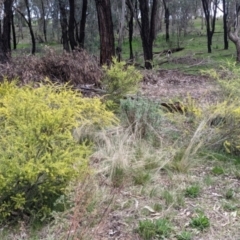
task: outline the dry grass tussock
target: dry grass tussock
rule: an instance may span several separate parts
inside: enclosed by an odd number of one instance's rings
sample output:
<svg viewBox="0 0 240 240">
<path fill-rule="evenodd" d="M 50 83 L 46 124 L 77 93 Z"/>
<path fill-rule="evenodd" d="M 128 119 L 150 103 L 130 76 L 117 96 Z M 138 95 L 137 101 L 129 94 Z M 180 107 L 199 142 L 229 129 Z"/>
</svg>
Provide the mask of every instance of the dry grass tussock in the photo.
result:
<svg viewBox="0 0 240 240">
<path fill-rule="evenodd" d="M 71 82 L 69 83 L 76 86 L 79 84 L 99 84 L 100 79 L 102 75 L 102 71 L 98 65 L 96 59 L 91 56 L 85 51 L 77 51 L 70 53 L 65 52 L 61 54 L 56 53 L 53 49 L 46 49 L 44 56 L 32 56 L 24 55 L 12 58 L 8 64 L 0 65 L 0 79 L 7 78 L 10 80 L 13 79 L 19 79 L 21 84 L 25 84 L 35 82 L 39 82 L 44 81 L 47 77 L 51 82 L 64 83 Z"/>
</svg>

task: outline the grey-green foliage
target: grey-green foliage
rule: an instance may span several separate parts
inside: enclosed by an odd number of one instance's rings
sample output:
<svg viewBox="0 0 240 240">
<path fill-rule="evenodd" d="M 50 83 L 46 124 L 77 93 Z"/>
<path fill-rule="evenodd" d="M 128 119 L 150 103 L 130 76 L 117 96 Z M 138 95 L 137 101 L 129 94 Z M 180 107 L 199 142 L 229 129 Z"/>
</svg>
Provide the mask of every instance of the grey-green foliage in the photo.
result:
<svg viewBox="0 0 240 240">
<path fill-rule="evenodd" d="M 125 124 L 132 127 L 133 132 L 137 132 L 140 133 L 142 137 L 147 137 L 152 134 L 157 132 L 156 131 L 160 129 L 162 118 L 162 112 L 160 109 L 158 104 L 150 100 L 139 97 L 135 99 L 128 98 L 120 101 L 121 113 L 121 118 Z"/>
</svg>

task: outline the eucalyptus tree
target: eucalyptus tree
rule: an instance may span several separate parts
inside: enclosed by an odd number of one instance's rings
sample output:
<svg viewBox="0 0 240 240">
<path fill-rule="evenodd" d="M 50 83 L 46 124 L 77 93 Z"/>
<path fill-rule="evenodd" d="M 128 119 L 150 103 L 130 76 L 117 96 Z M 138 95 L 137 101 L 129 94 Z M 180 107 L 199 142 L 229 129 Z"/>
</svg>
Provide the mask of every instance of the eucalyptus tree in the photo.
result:
<svg viewBox="0 0 240 240">
<path fill-rule="evenodd" d="M 68 32 L 68 17 L 67 12 L 68 4 L 67 0 L 58 0 L 59 2 L 60 20 L 61 27 L 62 33 L 62 37 L 63 49 L 68 52 L 70 51 L 69 45 Z"/>
<path fill-rule="evenodd" d="M 122 46 L 124 36 L 124 32 L 125 16 L 126 4 L 126 0 L 122 0 L 121 3 L 121 12 L 119 24 L 118 35 L 118 44 L 116 50 L 116 52 L 118 56 L 118 61 L 120 61 L 121 60 Z"/>
<path fill-rule="evenodd" d="M 207 35 L 207 43 L 208 53 L 211 53 L 212 51 L 211 47 L 212 43 L 212 38 L 215 31 L 215 27 L 216 17 L 218 6 L 220 2 L 220 0 L 202 0 L 202 4 L 205 16 L 206 25 Z"/>
<path fill-rule="evenodd" d="M 111 62 L 112 58 L 115 54 L 114 39 L 114 35 L 112 18 L 111 9 L 111 4 L 110 0 L 95 0 L 98 18 L 99 33 L 100 39 L 100 64 L 107 64 Z"/>
<path fill-rule="evenodd" d="M 170 17 L 169 2 L 168 0 L 162 0 L 163 2 L 163 4 L 165 11 L 164 21 L 165 25 L 165 32 L 166 42 L 168 42 L 170 37 L 169 32 Z"/>
<path fill-rule="evenodd" d="M 6 63 L 9 59 L 11 51 L 11 28 L 12 12 L 13 0 L 6 0 L 0 2 L 0 6 L 2 11 L 1 17 L 2 23 L 3 21 L 3 26 L 0 32 L 0 62 L 2 63 Z"/>
<path fill-rule="evenodd" d="M 224 49 L 227 50 L 228 48 L 228 34 L 227 21 L 228 17 L 229 5 L 229 0 L 222 0 L 222 4 L 223 8 L 222 10 L 223 14 L 223 21 L 224 37 Z"/>
<path fill-rule="evenodd" d="M 16 8 L 15 9 L 23 18 L 28 26 L 31 38 L 32 46 L 31 54 L 32 53 L 34 55 L 36 51 L 36 41 L 33 29 L 32 22 L 32 15 L 31 11 L 33 6 L 33 2 L 29 0 L 23 0 L 23 2 L 19 2 Z M 26 5 L 25 6 L 25 11 L 27 12 L 23 12 L 19 9 L 23 9 L 21 7 L 17 7 L 22 4 Z"/>
<path fill-rule="evenodd" d="M 78 39 L 78 41 L 80 48 L 84 48 L 85 34 L 86 24 L 87 14 L 88 4 L 88 0 L 83 0 L 82 5 L 81 18 L 79 26 L 79 35 L 77 39 Z"/>
<path fill-rule="evenodd" d="M 228 36 L 231 41 L 235 44 L 236 50 L 236 61 L 239 62 L 240 62 L 240 35 L 239 37 L 240 29 L 240 1 L 238 0 L 234 0 L 230 1 L 229 11 L 228 24 Z"/>
<path fill-rule="evenodd" d="M 75 33 L 76 26 L 75 23 L 75 0 L 69 0 L 69 15 L 68 28 L 68 32 L 69 42 L 72 50 L 73 50 L 77 47 L 77 43 Z"/>
<path fill-rule="evenodd" d="M 158 0 L 152 0 L 151 6 L 149 3 L 149 0 L 139 0 L 139 5 L 141 16 L 140 29 L 140 33 L 141 37 L 144 56 L 145 66 L 146 69 L 152 69 L 153 51 L 153 42 L 156 36 L 156 20 L 158 4 Z"/>
</svg>

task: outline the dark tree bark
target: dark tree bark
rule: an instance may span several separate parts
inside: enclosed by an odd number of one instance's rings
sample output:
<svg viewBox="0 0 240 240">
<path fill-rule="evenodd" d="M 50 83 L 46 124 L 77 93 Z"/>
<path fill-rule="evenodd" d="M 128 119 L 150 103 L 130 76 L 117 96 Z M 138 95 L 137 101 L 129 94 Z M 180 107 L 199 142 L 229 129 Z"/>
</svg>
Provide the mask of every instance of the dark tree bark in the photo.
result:
<svg viewBox="0 0 240 240">
<path fill-rule="evenodd" d="M 82 10 L 82 14 L 80 24 L 79 37 L 79 41 L 78 39 L 79 46 L 80 48 L 84 48 L 85 32 L 86 21 L 87 15 L 87 8 L 88 0 L 83 0 Z"/>
<path fill-rule="evenodd" d="M 0 36 L 0 63 L 6 63 L 9 59 L 11 51 L 11 26 L 12 12 L 13 0 L 5 0 L 3 4 L 4 9 L 3 28 L 1 29 Z"/>
<path fill-rule="evenodd" d="M 62 32 L 62 37 L 63 49 L 68 52 L 70 51 L 69 47 L 68 32 L 68 24 L 66 8 L 66 4 L 65 0 L 59 0 L 60 19 L 60 21 Z"/>
<path fill-rule="evenodd" d="M 141 27 L 140 31 L 142 42 L 143 50 L 144 54 L 145 66 L 146 69 L 150 69 L 152 68 L 153 52 L 152 50 L 153 46 L 153 42 L 155 38 L 155 27 L 157 8 L 157 0 L 153 0 L 152 5 L 151 18 L 149 21 L 149 1 L 147 0 L 139 0 L 139 4 L 141 16 Z"/>
<path fill-rule="evenodd" d="M 166 42 L 169 42 L 170 37 L 169 32 L 170 18 L 170 14 L 169 9 L 166 3 L 166 0 L 163 0 L 163 2 L 165 13 L 165 20 L 164 18 L 165 26 Z"/>
<path fill-rule="evenodd" d="M 227 50 L 228 48 L 228 29 L 227 25 L 228 11 L 229 5 L 228 0 L 227 1 L 226 3 L 226 0 L 222 0 L 223 8 L 223 21 L 224 37 L 224 49 Z"/>
<path fill-rule="evenodd" d="M 12 12 L 11 19 L 11 24 L 12 34 L 13 44 L 13 48 L 15 51 L 17 47 L 16 34 L 14 20 L 13 10 Z"/>
<path fill-rule="evenodd" d="M 128 5 L 129 12 L 128 25 L 128 29 L 129 43 L 130 59 L 131 60 L 133 60 L 134 57 L 133 52 L 132 39 L 133 41 L 133 25 L 134 13 L 132 7 L 131 8 L 132 3 L 130 1 L 132 0 L 127 0 L 126 3 L 127 7 Z"/>
<path fill-rule="evenodd" d="M 130 15 L 129 22 L 128 20 L 129 34 L 129 40 L 130 56 L 130 60 L 133 60 L 134 57 L 132 43 L 133 36 L 134 22 L 133 20 L 135 19 L 137 24 L 138 24 L 140 30 L 141 28 L 141 24 L 139 20 L 137 11 L 138 5 L 138 1 L 136 0 L 127 0 L 126 3 L 129 9 Z"/>
<path fill-rule="evenodd" d="M 44 41 L 47 42 L 47 26 L 45 16 L 45 9 L 43 0 L 41 0 L 42 14 L 43 23 L 43 27 Z"/>
<path fill-rule="evenodd" d="M 100 39 L 100 64 L 107 64 L 112 61 L 112 57 L 115 55 L 114 38 L 113 25 L 112 19 L 111 10 L 110 0 L 95 0 L 98 18 L 98 22 Z"/>
<path fill-rule="evenodd" d="M 69 16 L 68 31 L 68 35 L 71 48 L 73 51 L 77 46 L 77 44 L 75 34 L 75 25 L 76 27 L 75 20 L 75 0 L 69 0 Z"/>
<path fill-rule="evenodd" d="M 36 43 L 34 34 L 32 26 L 31 12 L 30 11 L 29 0 L 25 0 L 25 2 L 27 10 L 28 20 L 26 21 L 28 25 L 31 37 L 32 45 L 32 54 L 34 55 L 36 51 Z"/>
<path fill-rule="evenodd" d="M 207 43 L 208 53 L 210 53 L 212 52 L 211 47 L 212 43 L 212 39 L 215 29 L 215 25 L 217 9 L 219 1 L 220 0 L 214 0 L 212 1 L 206 0 L 202 0 L 202 3 L 205 16 L 206 23 L 207 37 Z M 212 8 L 213 6 L 213 16 L 211 16 L 211 6 Z M 212 2 L 212 7 L 211 5 L 211 1 Z"/>
</svg>

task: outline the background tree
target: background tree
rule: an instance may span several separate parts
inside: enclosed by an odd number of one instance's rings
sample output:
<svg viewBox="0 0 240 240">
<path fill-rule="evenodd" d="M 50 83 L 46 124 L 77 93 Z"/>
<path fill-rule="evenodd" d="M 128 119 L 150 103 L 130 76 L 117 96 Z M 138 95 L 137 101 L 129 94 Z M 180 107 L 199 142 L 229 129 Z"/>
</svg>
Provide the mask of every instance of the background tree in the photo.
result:
<svg viewBox="0 0 240 240">
<path fill-rule="evenodd" d="M 206 24 L 207 36 L 207 43 L 208 53 L 211 53 L 212 51 L 211 47 L 212 43 L 212 38 L 215 30 L 215 26 L 217 10 L 219 2 L 219 0 L 202 0 L 203 9 L 204 11 Z"/>
<path fill-rule="evenodd" d="M 105 64 L 110 62 L 112 58 L 115 54 L 114 40 L 113 21 L 112 23 L 111 7 L 110 0 L 95 0 L 98 18 L 98 22 L 100 39 L 100 64 Z"/>
<path fill-rule="evenodd" d="M 3 8 L 3 27 L 0 33 L 0 62 L 2 63 L 6 63 L 9 59 L 9 58 L 11 51 L 11 30 L 12 12 L 13 0 L 5 0 L 2 5 L 1 7 Z"/>
<path fill-rule="evenodd" d="M 69 45 L 68 34 L 68 26 L 67 9 L 67 4 L 66 0 L 59 0 L 60 19 L 62 33 L 62 37 L 63 49 L 68 52 L 70 51 Z"/>
<path fill-rule="evenodd" d="M 239 0 L 235 0 L 231 2 L 229 14 L 228 31 L 228 35 L 230 40 L 235 44 L 236 50 L 236 61 L 239 62 L 240 62 L 240 39 L 239 35 L 240 29 L 240 19 L 239 21 L 240 13 L 240 2 Z"/>
<path fill-rule="evenodd" d="M 84 48 L 85 32 L 86 26 L 87 10 L 88 0 L 83 0 L 82 7 L 82 13 L 81 17 L 80 24 L 79 34 L 78 41 L 80 48 Z"/>
<path fill-rule="evenodd" d="M 29 29 L 30 35 L 31 36 L 32 48 L 31 53 L 34 55 L 36 51 L 36 41 L 33 29 L 32 22 L 31 12 L 31 8 L 29 0 L 24 0 L 24 2 L 26 9 L 26 16 L 25 13 L 24 13 L 19 9 L 22 9 L 21 4 L 23 3 L 19 2 L 19 5 L 15 8 L 25 21 Z"/>
<path fill-rule="evenodd" d="M 163 3 L 165 11 L 164 21 L 165 25 L 166 42 L 170 41 L 169 40 L 169 35 L 170 37 L 169 32 L 170 16 L 169 6 L 168 5 L 166 0 L 163 0 Z"/>
<path fill-rule="evenodd" d="M 152 67 L 153 53 L 153 42 L 155 38 L 155 32 L 156 34 L 155 28 L 156 24 L 157 8 L 157 0 L 153 0 L 152 2 L 151 9 L 151 14 L 149 14 L 149 1 L 147 0 L 139 0 L 139 4 L 141 16 L 141 23 L 140 32 L 142 43 L 144 56 L 145 66 L 146 69 L 151 69 Z M 151 16 L 149 20 L 149 15 Z"/>
</svg>

